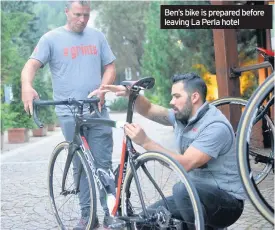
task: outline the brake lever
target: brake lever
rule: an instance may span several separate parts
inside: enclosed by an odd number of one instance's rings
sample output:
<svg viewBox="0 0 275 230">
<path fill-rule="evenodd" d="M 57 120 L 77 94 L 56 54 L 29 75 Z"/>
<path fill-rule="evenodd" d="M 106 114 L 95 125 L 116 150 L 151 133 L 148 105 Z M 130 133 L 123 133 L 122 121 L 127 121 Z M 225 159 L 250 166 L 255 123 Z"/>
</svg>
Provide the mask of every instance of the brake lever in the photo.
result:
<svg viewBox="0 0 275 230">
<path fill-rule="evenodd" d="M 93 103 L 93 104 L 90 105 L 92 106 L 93 110 L 100 119 L 102 117 L 98 109 L 98 106 L 97 105 Z"/>
<path fill-rule="evenodd" d="M 33 101 L 33 118 L 36 124 L 39 128 L 43 128 L 44 126 L 42 122 L 40 122 L 39 118 L 38 120 L 37 111 L 37 106 L 36 102 L 39 100 L 36 99 L 34 100 Z"/>
</svg>

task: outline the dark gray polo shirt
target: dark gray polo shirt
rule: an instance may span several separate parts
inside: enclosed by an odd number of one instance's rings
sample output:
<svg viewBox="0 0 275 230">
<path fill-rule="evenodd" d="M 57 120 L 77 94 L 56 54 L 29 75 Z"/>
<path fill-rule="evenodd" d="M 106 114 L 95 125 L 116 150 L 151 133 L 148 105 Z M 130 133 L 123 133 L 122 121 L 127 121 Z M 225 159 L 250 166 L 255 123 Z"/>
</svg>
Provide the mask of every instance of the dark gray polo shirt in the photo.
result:
<svg viewBox="0 0 275 230">
<path fill-rule="evenodd" d="M 175 118 L 173 110 L 169 110 L 169 120 L 173 125 L 178 148 L 180 153 L 183 154 L 190 145 L 202 152 L 211 156 L 211 160 L 207 164 L 200 168 L 194 169 L 188 173 L 193 182 L 210 184 L 224 190 L 238 199 L 245 199 L 245 194 L 238 171 L 235 144 L 235 136 L 231 125 L 225 116 L 215 106 L 211 105 L 206 102 L 188 122 L 187 124 L 184 124 Z"/>
</svg>

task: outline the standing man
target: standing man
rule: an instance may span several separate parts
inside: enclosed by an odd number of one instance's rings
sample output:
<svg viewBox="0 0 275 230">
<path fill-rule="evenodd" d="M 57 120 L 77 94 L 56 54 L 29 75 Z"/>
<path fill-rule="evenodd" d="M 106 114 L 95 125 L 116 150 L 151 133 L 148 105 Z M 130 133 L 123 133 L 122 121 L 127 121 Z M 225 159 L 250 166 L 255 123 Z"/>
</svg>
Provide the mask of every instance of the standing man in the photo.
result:
<svg viewBox="0 0 275 230">
<path fill-rule="evenodd" d="M 173 126 L 178 147 L 179 154 L 173 152 L 160 145 L 147 136 L 143 129 L 137 124 L 129 124 L 125 125 L 125 133 L 137 144 L 149 151 L 156 151 L 168 154 L 175 159 L 184 167 L 197 190 L 202 206 L 207 229 L 225 228 L 237 221 L 243 211 L 245 195 L 238 171 L 235 147 L 235 137 L 233 129 L 230 123 L 224 115 L 215 106 L 211 105 L 206 102 L 207 88 L 203 79 L 196 74 L 192 73 L 187 73 L 173 76 L 173 83 L 171 93 L 172 99 L 170 103 L 173 109 L 167 109 L 163 107 L 153 104 L 144 97 L 139 95 L 135 104 L 135 108 L 138 113 L 151 120 L 167 126 Z M 184 184 L 176 184 L 173 188 L 173 195 L 168 200 L 170 209 L 175 216 L 181 216 L 185 223 L 184 229 L 194 229 L 194 212 L 190 212 L 191 202 Z M 109 90 L 121 96 L 129 96 L 128 88 L 122 86 L 104 85 L 100 88 L 105 92 Z M 163 206 L 162 202 L 158 202 L 151 207 Z"/>
<path fill-rule="evenodd" d="M 109 118 L 104 102 L 104 94 L 97 91 L 101 84 L 111 84 L 115 81 L 116 74 L 114 61 L 115 57 L 102 33 L 94 29 L 86 27 L 90 16 L 90 1 L 68 1 L 65 10 L 67 21 L 66 25 L 55 29 L 43 35 L 40 39 L 30 58 L 25 65 L 22 71 L 21 77 L 22 85 L 22 100 L 26 111 L 32 114 L 33 108 L 33 99 L 38 98 L 38 94 L 35 90 L 32 85 L 37 70 L 49 63 L 52 76 L 53 95 L 55 100 L 65 100 L 69 98 L 84 99 L 91 93 L 100 97 L 99 108 L 103 117 Z M 92 146 L 92 152 L 96 161 L 96 166 L 107 171 L 111 169 L 112 163 L 112 151 L 113 147 L 112 130 L 110 127 L 97 125 L 93 125 L 86 133 L 86 137 L 90 146 Z M 78 230 L 85 229 L 89 219 L 90 207 L 90 202 L 86 177 L 82 175 L 80 186 L 79 201 L 81 209 L 81 218 L 79 223 L 73 230 Z M 65 106 L 56 106 L 56 110 L 64 136 L 67 141 L 72 141 L 74 133 L 74 119 L 69 108 Z M 110 216 L 106 201 L 106 194 L 100 191 L 100 199 L 105 215 L 103 224 L 106 229 L 112 226 L 114 219 Z M 93 227 L 99 227 L 98 218 L 97 217 Z M 74 170 L 79 164 L 79 162 L 74 162 Z M 101 72 L 103 66 L 104 73 Z"/>
</svg>

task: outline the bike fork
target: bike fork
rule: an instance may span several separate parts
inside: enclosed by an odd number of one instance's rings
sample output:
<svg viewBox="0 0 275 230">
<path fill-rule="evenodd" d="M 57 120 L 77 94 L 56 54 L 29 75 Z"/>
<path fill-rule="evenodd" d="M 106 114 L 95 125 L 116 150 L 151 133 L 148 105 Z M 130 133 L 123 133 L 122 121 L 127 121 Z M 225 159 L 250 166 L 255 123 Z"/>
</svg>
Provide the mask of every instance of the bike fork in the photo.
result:
<svg viewBox="0 0 275 230">
<path fill-rule="evenodd" d="M 69 145 L 68 154 L 65 165 L 64 170 L 63 176 L 62 179 L 62 189 L 61 194 L 64 194 L 69 191 L 65 191 L 65 186 L 66 180 L 70 165 L 71 165 L 73 157 L 74 157 L 75 152 L 77 148 L 77 146 L 75 144 L 71 143 Z M 76 194 L 79 190 L 80 179 L 82 171 L 82 166 L 81 163 L 77 173 L 76 185 L 74 193 L 75 192 Z"/>
</svg>

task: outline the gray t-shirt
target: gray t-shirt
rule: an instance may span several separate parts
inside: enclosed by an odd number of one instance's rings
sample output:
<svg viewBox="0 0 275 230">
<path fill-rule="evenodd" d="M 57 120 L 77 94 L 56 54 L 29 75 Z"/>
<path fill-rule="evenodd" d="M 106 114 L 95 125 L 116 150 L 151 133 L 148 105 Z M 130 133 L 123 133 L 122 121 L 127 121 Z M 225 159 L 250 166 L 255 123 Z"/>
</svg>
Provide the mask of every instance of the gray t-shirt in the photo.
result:
<svg viewBox="0 0 275 230">
<path fill-rule="evenodd" d="M 101 83 L 102 71 L 103 66 L 111 63 L 116 59 L 110 48 L 107 41 L 102 33 L 97 30 L 88 27 L 81 33 L 70 32 L 63 27 L 59 27 L 43 35 L 40 39 L 30 58 L 38 60 L 45 66 L 48 62 L 52 76 L 52 81 L 54 100 L 65 100 L 69 98 L 82 99 L 87 98 L 88 94 L 99 87 Z M 71 111 L 65 106 L 57 106 L 56 111 L 59 116 L 66 115 L 71 115 Z"/>
<path fill-rule="evenodd" d="M 214 106 L 205 103 L 197 112 L 194 117 L 189 120 L 187 124 L 183 124 L 175 118 L 173 110 L 169 110 L 169 120 L 174 127 L 174 130 L 178 148 L 180 153 L 183 154 L 189 146 L 192 146 L 204 153 L 211 156 L 211 160 L 204 166 L 192 170 L 188 173 L 192 181 L 200 183 L 207 183 L 225 191 L 239 199 L 245 199 L 245 194 L 238 171 L 235 144 L 235 138 L 233 129 L 226 117 Z"/>
</svg>

